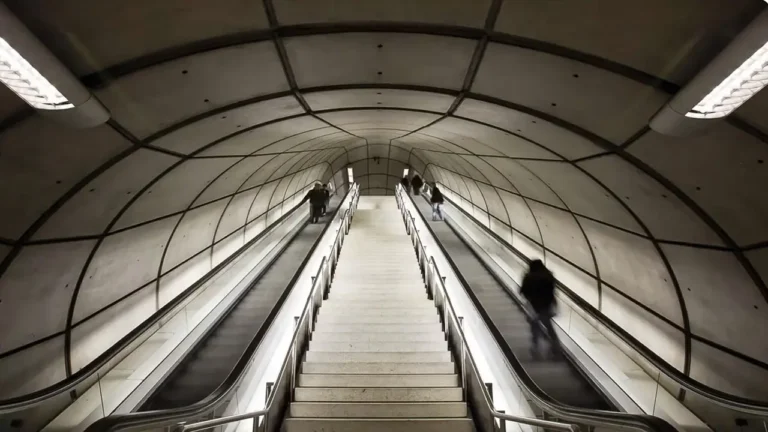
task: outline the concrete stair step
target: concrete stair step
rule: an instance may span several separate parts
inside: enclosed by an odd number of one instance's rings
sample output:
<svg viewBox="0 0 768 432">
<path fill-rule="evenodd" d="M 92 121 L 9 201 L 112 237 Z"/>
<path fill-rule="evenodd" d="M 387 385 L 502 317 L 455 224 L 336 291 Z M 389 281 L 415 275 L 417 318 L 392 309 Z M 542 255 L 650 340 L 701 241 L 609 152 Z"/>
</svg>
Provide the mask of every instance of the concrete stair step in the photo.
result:
<svg viewBox="0 0 768 432">
<path fill-rule="evenodd" d="M 351 301 L 342 299 L 330 298 L 322 303 L 322 308 L 335 308 L 344 310 L 351 307 L 360 308 L 391 309 L 405 310 L 414 309 L 436 309 L 435 303 L 429 300 L 414 302 L 392 300 L 380 301 Z"/>
<path fill-rule="evenodd" d="M 312 341 L 309 348 L 311 351 L 334 352 L 412 352 L 439 352 L 448 350 L 448 345 L 447 341 L 428 342 L 328 342 L 320 342 Z"/>
<path fill-rule="evenodd" d="M 355 363 L 388 362 L 399 363 L 448 362 L 452 361 L 450 352 L 396 352 L 392 353 L 380 352 L 358 352 L 354 353 L 346 352 L 330 352 L 308 351 L 306 354 L 306 360 L 312 362 L 347 363 Z"/>
<path fill-rule="evenodd" d="M 302 365 L 302 372 L 306 374 L 389 374 L 453 374 L 456 370 L 455 364 L 449 361 L 435 362 L 357 362 L 353 363 L 347 362 L 321 362 L 305 361 Z"/>
<path fill-rule="evenodd" d="M 296 387 L 294 394 L 296 402 L 461 402 L 463 397 L 462 389 L 460 387 L 446 388 L 347 388 Z"/>
<path fill-rule="evenodd" d="M 367 333 L 413 333 L 436 332 L 442 332 L 442 327 L 440 323 L 402 323 L 398 324 L 348 323 L 328 323 L 321 320 L 316 324 L 315 331 L 340 333 L 347 332 L 358 333 L 362 332 Z"/>
<path fill-rule="evenodd" d="M 334 387 L 353 388 L 368 387 L 385 388 L 389 387 L 406 388 L 422 388 L 455 387 L 460 386 L 459 376 L 455 374 L 443 375 L 436 374 L 428 375 L 404 374 L 406 375 L 395 374 L 381 375 L 383 374 L 367 375 L 357 374 L 353 375 L 347 374 L 299 374 L 299 387 Z"/>
<path fill-rule="evenodd" d="M 289 418 L 284 420 L 282 430 L 284 432 L 390 432 L 394 431 L 401 432 L 474 432 L 474 426 L 471 420 L 467 418 L 441 419 L 342 419 L 320 418 Z"/>
<path fill-rule="evenodd" d="M 460 418 L 469 416 L 466 403 L 462 402 L 403 403 L 319 403 L 295 402 L 291 404 L 289 416 L 293 418 L 309 417 L 324 418 L 365 418 L 372 419 L 395 418 L 413 419 L 420 418 Z"/>
<path fill-rule="evenodd" d="M 395 316 L 425 316 L 429 317 L 437 315 L 437 308 L 432 308 L 406 309 L 402 310 L 393 308 L 381 309 L 375 308 L 365 309 L 367 310 L 335 307 L 336 308 L 328 308 L 322 307 L 319 312 L 321 316 L 329 316 L 341 314 L 352 316 L 386 316 L 390 317 Z"/>
<path fill-rule="evenodd" d="M 425 324 L 440 323 L 439 318 L 437 314 L 433 314 L 425 316 L 417 315 L 408 315 L 404 314 L 397 316 L 356 315 L 358 314 L 350 315 L 326 314 L 318 317 L 317 323 L 338 324 L 336 323 L 382 324 Z"/>
<path fill-rule="evenodd" d="M 405 333 L 366 333 L 362 332 L 356 333 L 341 333 L 323 332 L 315 331 L 312 335 L 312 343 L 317 342 L 438 342 L 445 341 L 445 334 L 441 332 Z"/>
</svg>

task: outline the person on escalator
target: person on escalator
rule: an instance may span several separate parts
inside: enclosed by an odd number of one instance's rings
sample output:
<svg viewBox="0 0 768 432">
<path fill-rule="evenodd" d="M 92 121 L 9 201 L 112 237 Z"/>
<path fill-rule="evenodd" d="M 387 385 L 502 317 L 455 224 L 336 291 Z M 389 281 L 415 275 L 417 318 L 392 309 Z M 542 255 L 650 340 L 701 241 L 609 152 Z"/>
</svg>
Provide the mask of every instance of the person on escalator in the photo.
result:
<svg viewBox="0 0 768 432">
<path fill-rule="evenodd" d="M 432 214 L 432 220 L 434 221 L 438 220 L 443 221 L 444 219 L 443 210 L 444 198 L 440 190 L 438 189 L 436 183 L 432 188 L 432 192 L 430 201 L 432 205 L 433 209 Z"/>
<path fill-rule="evenodd" d="M 555 287 L 555 280 L 553 275 L 545 266 L 542 261 L 537 259 L 532 261 L 529 266 L 529 270 L 522 283 L 521 293 L 533 309 L 534 317 L 530 320 L 532 341 L 531 352 L 534 357 L 538 357 L 538 341 L 543 332 L 541 326 L 545 328 L 550 340 L 550 349 L 554 357 L 560 356 L 559 340 L 552 323 L 552 319 L 555 315 L 556 308 Z"/>
<path fill-rule="evenodd" d="M 400 183 L 402 187 L 406 193 L 410 193 L 410 183 L 407 177 L 404 176 L 401 180 Z"/>
<path fill-rule="evenodd" d="M 322 190 L 324 199 L 322 207 L 322 213 L 323 217 L 326 214 L 330 199 L 330 190 L 329 190 L 327 185 L 323 185 Z"/>
<path fill-rule="evenodd" d="M 414 175 L 414 176 L 411 181 L 411 184 L 414 196 L 418 196 L 422 187 L 423 187 L 423 182 L 419 175 Z"/>
<path fill-rule="evenodd" d="M 309 201 L 310 205 L 310 223 L 318 223 L 325 201 L 325 195 L 319 183 L 317 183 L 312 190 L 307 193 L 300 204 Z"/>
</svg>

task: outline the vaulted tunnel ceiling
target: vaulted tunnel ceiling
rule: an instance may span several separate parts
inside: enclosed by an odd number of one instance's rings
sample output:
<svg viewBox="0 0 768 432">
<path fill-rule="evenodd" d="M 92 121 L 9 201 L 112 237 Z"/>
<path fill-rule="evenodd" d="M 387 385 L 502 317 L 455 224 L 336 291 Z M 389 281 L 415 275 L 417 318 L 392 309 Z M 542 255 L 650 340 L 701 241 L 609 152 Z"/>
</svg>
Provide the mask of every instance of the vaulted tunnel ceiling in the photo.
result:
<svg viewBox="0 0 768 432">
<path fill-rule="evenodd" d="M 449 197 L 530 256 L 542 256 L 563 282 L 689 376 L 726 391 L 768 400 L 768 346 L 758 329 L 768 326 L 768 201 L 764 200 L 768 176 L 768 93 L 761 93 L 705 136 L 685 139 L 662 136 L 648 129 L 648 119 L 766 5 L 760 0 L 545 1 L 437 0 L 252 0 L 96 1 L 4 0 L 7 5 L 106 104 L 113 117 L 108 124 L 87 130 L 64 129 L 34 114 L 6 88 L 0 86 L 0 180 L 0 389 L 5 397 L 49 386 L 84 366 L 157 309 L 295 205 L 311 183 L 332 181 L 341 192 L 346 191 L 344 168 L 351 166 L 364 193 L 390 195 L 406 167 L 440 183 Z"/>
</svg>

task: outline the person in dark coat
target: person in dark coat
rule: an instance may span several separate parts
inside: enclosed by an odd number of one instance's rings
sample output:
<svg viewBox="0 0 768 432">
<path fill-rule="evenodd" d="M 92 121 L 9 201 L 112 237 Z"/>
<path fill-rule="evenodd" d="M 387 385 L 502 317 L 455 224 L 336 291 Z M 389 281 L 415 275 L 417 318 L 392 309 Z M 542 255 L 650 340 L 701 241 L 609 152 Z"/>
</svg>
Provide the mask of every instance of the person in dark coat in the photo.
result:
<svg viewBox="0 0 768 432">
<path fill-rule="evenodd" d="M 324 200 L 322 208 L 322 215 L 326 215 L 328 205 L 330 200 L 330 190 L 329 190 L 327 185 L 323 185 L 322 190 L 324 198 Z"/>
<path fill-rule="evenodd" d="M 410 191 L 410 183 L 407 177 L 404 176 L 401 180 L 400 183 L 406 193 L 409 193 Z"/>
<path fill-rule="evenodd" d="M 420 191 L 423 186 L 423 182 L 419 175 L 416 175 L 412 178 L 411 183 L 411 187 L 412 185 L 414 195 L 417 196 L 419 195 Z"/>
<path fill-rule="evenodd" d="M 539 338 L 543 332 L 541 326 L 545 328 L 550 340 L 550 347 L 553 355 L 559 355 L 559 340 L 552 323 L 556 308 L 555 287 L 555 280 L 553 275 L 545 266 L 542 261 L 537 259 L 532 261 L 529 266 L 529 270 L 522 283 L 521 293 L 528 302 L 533 310 L 534 316 L 530 323 L 531 327 L 532 346 L 531 351 L 534 356 L 538 356 L 538 344 Z"/>
<path fill-rule="evenodd" d="M 325 195 L 319 183 L 317 183 L 312 190 L 311 190 L 306 194 L 301 203 L 302 204 L 305 202 L 309 201 L 311 210 L 310 215 L 310 223 L 318 223 L 325 201 Z"/>
<path fill-rule="evenodd" d="M 443 210 L 442 209 L 444 202 L 444 198 L 441 192 L 435 184 L 432 188 L 431 198 L 430 201 L 432 205 L 433 209 L 432 218 L 433 221 L 438 220 L 444 220 Z"/>
</svg>

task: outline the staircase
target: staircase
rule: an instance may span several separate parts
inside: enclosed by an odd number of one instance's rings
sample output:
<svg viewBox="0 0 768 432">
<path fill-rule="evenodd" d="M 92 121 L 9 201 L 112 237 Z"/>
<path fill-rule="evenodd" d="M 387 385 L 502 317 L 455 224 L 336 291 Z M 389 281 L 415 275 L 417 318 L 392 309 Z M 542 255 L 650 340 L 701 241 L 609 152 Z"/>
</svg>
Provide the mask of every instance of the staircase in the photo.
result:
<svg viewBox="0 0 768 432">
<path fill-rule="evenodd" d="M 323 302 L 297 382 L 289 413 L 283 424 L 284 432 L 382 432 L 386 431 L 419 432 L 446 431 L 469 432 L 474 430 L 463 395 L 460 378 L 451 357 L 436 307 L 428 298 L 413 248 L 393 197 L 361 197 L 352 227 L 345 241 L 327 300 Z"/>
</svg>

